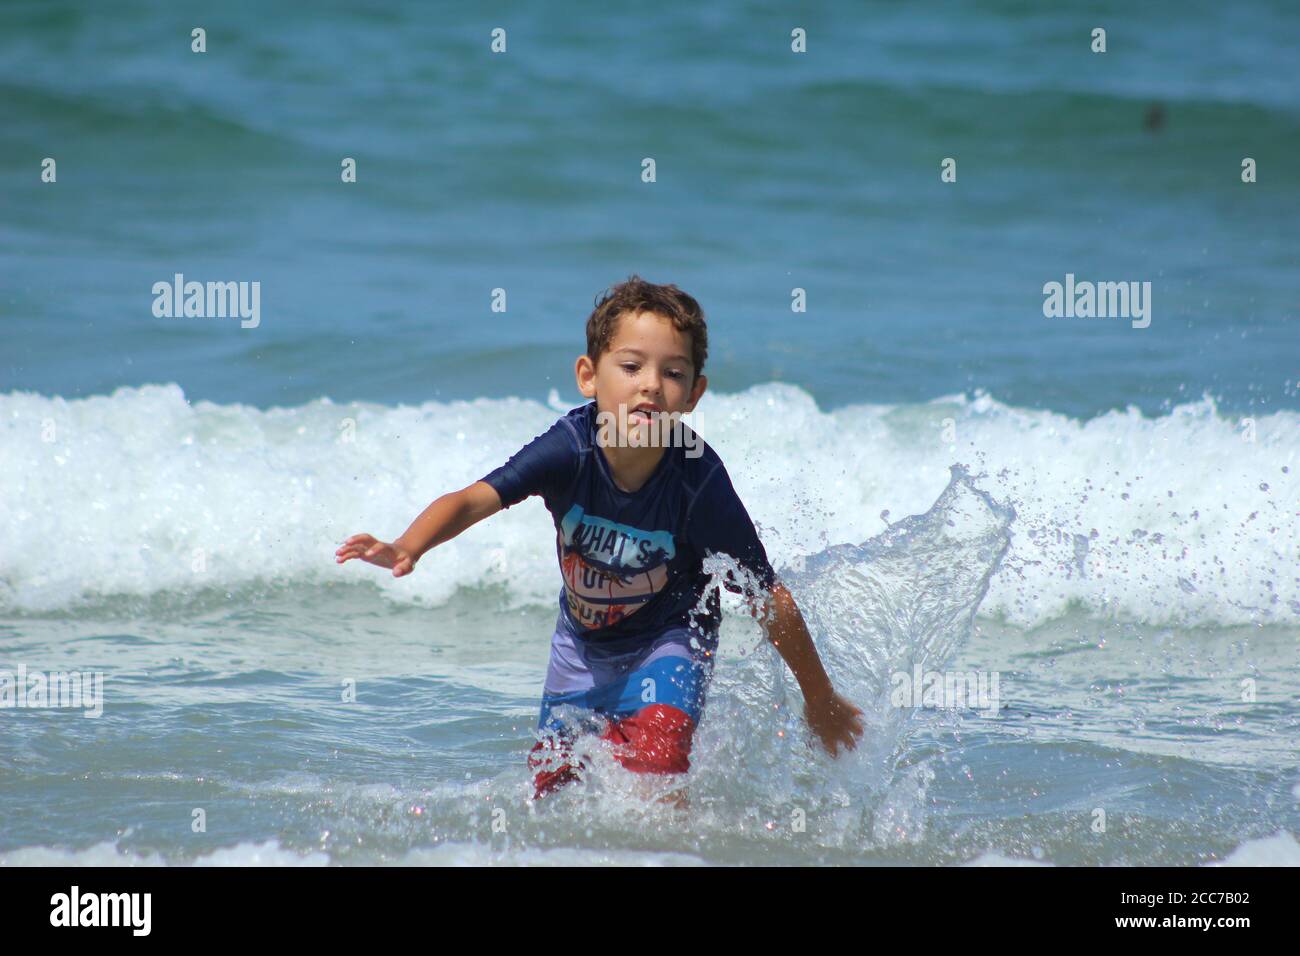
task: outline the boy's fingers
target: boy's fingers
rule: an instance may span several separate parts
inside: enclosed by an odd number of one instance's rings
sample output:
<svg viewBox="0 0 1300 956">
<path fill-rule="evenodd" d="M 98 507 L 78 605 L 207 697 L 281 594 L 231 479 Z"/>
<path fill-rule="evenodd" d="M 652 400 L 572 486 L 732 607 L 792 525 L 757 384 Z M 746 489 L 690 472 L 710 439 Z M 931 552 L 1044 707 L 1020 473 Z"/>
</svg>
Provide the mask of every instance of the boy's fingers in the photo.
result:
<svg viewBox="0 0 1300 956">
<path fill-rule="evenodd" d="M 341 555 L 345 553 L 358 551 L 360 545 L 351 538 L 336 550 L 336 554 Z"/>
</svg>

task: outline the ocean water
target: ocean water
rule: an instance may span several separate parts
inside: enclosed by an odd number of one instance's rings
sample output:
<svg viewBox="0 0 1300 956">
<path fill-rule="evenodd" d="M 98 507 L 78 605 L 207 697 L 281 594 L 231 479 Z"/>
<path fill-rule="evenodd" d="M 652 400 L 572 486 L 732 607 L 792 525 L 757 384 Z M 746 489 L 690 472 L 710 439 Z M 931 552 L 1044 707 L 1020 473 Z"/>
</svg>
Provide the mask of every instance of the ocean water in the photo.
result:
<svg viewBox="0 0 1300 956">
<path fill-rule="evenodd" d="M 1300 864 L 1300 326 L 1298 321 L 1300 105 L 1292 69 L 1300 9 L 1281 1 L 1194 12 L 1167 2 L 1060 10 L 1019 3 L 871 4 L 788 11 L 761 4 L 648 8 L 318 4 L 310 12 L 267 0 L 221 5 L 9 3 L 0 15 L 0 672 L 101 672 L 103 709 L 0 707 L 0 864 L 815 864 Z M 595 294 L 633 272 L 690 290 L 710 316 L 709 390 L 691 423 L 722 456 L 840 691 L 864 709 L 869 730 L 858 750 L 834 760 L 810 745 L 797 686 L 755 626 L 727 597 L 720 658 L 687 783 L 687 810 L 657 802 L 660 782 L 627 774 L 598 746 L 585 782 L 533 806 L 526 767 L 559 589 L 550 519 L 534 498 L 429 553 L 406 579 L 332 554 L 350 533 L 393 539 L 430 500 L 482 476 L 580 401 L 571 374 Z M 1043 316 L 1044 283 L 1079 280 L 1151 282 L 1151 323 Z M 190 280 L 260 282 L 261 322 L 153 316 L 153 283 Z M 893 696 L 913 671 L 998 677 L 995 706 L 899 708 Z M 1107 28 L 1107 53 L 1089 51 L 1092 27 Z M 790 53 L 792 28 L 807 29 L 808 53 Z M 357 183 L 340 182 L 341 158 L 357 159 Z M 193 27 L 207 29 L 207 53 L 190 52 Z M 943 158 L 957 159 L 957 182 L 939 181 Z M 507 30 L 507 53 L 489 51 L 495 27 Z M 1257 160 L 1258 181 L 1241 182 L 1242 158 Z M 656 159 L 657 182 L 641 182 L 642 158 Z M 41 182 L 43 158 L 57 160 L 57 182 Z"/>
</svg>

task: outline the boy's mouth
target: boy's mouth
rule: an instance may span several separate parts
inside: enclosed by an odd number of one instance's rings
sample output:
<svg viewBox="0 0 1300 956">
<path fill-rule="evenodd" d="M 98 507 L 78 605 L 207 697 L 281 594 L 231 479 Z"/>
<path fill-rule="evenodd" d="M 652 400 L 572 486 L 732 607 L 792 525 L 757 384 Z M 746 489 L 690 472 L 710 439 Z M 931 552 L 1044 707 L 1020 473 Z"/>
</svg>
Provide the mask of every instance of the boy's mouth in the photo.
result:
<svg viewBox="0 0 1300 956">
<path fill-rule="evenodd" d="M 659 414 L 661 410 L 654 406 L 650 405 L 640 405 L 635 408 L 629 413 L 628 418 L 629 423 L 652 423 L 655 416 Z"/>
</svg>

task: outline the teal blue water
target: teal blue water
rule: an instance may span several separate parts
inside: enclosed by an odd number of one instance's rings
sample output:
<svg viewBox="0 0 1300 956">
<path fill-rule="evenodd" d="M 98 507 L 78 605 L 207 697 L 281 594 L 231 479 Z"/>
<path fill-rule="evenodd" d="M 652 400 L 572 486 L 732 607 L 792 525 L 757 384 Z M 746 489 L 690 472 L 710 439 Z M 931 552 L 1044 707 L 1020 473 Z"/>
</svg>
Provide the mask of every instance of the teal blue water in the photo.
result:
<svg viewBox="0 0 1300 956">
<path fill-rule="evenodd" d="M 852 402 L 913 402 L 980 387 L 1005 403 L 1084 416 L 1133 404 L 1151 414 L 1208 392 L 1235 411 L 1297 407 L 1295 271 L 1300 264 L 1300 186 L 1289 172 L 1300 145 L 1300 101 L 1290 75 L 1300 11 L 1281 0 L 1189 14 L 1180 4 L 1095 4 L 1075 10 L 1015 3 L 944 3 L 917 11 L 891 4 L 794 11 L 753 3 L 705 11 L 684 3 L 623 12 L 601 4 L 389 5 L 385 11 L 331 4 L 305 11 L 263 2 L 198 5 L 9 4 L 0 16 L 3 215 L 1 386 L 73 397 L 130 384 L 180 382 L 190 398 L 292 406 L 321 396 L 395 403 L 505 395 L 544 398 L 549 383 L 563 385 L 595 294 L 634 271 L 691 290 L 713 321 L 713 383 L 727 392 L 773 380 L 798 384 L 828 408 Z M 1042 286 L 1069 273 L 1094 281 L 1152 281 L 1152 326 L 1044 319 Z M 262 325 L 154 319 L 150 286 L 178 272 L 198 281 L 261 281 Z M 58 160 L 58 184 L 39 182 L 43 157 Z M 190 52 L 190 29 L 207 28 L 208 53 Z M 1090 30 L 1108 28 L 1107 53 L 1090 52 Z M 358 183 L 340 182 L 341 158 L 357 159 Z M 808 31 L 808 53 L 790 52 L 792 27 Z M 1257 160 L 1258 182 L 1241 183 L 1241 158 Z M 793 287 L 807 289 L 808 312 L 791 313 Z M 957 159 L 957 183 L 939 181 L 943 158 Z M 490 53 L 493 28 L 506 29 L 507 52 Z M 640 181 L 642 158 L 656 159 L 657 182 Z M 494 288 L 507 290 L 508 312 L 490 311 Z M 1144 129 L 1152 104 L 1163 105 L 1163 127 Z"/>
<path fill-rule="evenodd" d="M 0 707 L 0 862 L 954 863 L 1299 863 L 1300 413 L 1298 317 L 1300 100 L 1293 74 L 1300 8 L 1280 0 L 1195 11 L 1178 4 L 870 3 L 813 8 L 495 4 L 294 5 L 267 0 L 207 5 L 9 3 L 0 8 L 0 696 L 5 672 L 81 670 L 105 675 L 102 717 L 56 708 Z M 708 313 L 711 346 L 698 430 L 720 452 L 778 568 L 790 580 L 836 683 L 871 715 L 870 740 L 837 762 L 808 747 L 796 688 L 751 622 L 731 612 L 683 813 L 655 804 L 652 786 L 602 763 L 575 792 L 530 810 L 526 767 L 559 587 L 549 518 L 534 500 L 428 554 L 408 580 L 331 559 L 339 541 L 363 530 L 391 540 L 432 499 L 482 476 L 579 401 L 571 375 L 594 296 L 632 272 L 691 291 Z M 880 550 L 907 515 L 962 516 L 939 508 L 956 462 L 1013 517 L 1003 558 L 986 563 L 934 528 Z M 890 708 L 879 695 L 915 659 L 943 671 L 1001 674 L 1000 716 Z M 260 321 L 155 317 L 153 285 L 180 273 L 192 281 L 260 282 Z M 1044 317 L 1044 284 L 1078 280 L 1151 282 L 1151 322 Z M 799 576 L 833 545 L 867 543 L 861 576 Z M 987 589 L 960 589 L 933 568 L 988 570 Z M 207 53 L 190 52 L 193 28 L 207 29 Z M 1089 50 L 1095 26 L 1107 29 L 1107 52 Z M 794 28 L 807 30 L 807 53 L 790 51 Z M 340 181 L 343 158 L 356 159 L 357 182 Z"/>
</svg>

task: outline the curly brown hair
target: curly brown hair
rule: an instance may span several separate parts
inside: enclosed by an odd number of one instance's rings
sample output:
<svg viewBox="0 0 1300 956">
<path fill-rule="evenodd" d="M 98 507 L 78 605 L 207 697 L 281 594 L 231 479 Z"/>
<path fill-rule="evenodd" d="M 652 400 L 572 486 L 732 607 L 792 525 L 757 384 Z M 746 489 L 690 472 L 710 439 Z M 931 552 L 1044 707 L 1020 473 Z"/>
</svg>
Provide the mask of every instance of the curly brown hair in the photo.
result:
<svg viewBox="0 0 1300 956">
<path fill-rule="evenodd" d="M 610 347 L 617 327 L 618 318 L 625 313 L 636 315 L 642 312 L 650 312 L 670 320 L 676 329 L 689 335 L 692 341 L 691 354 L 695 381 L 701 373 L 707 356 L 708 340 L 704 312 L 696 300 L 673 284 L 660 285 L 649 283 L 633 273 L 626 281 L 614 286 L 596 299 L 595 308 L 588 319 L 586 328 L 587 354 L 593 363 Z"/>
</svg>

